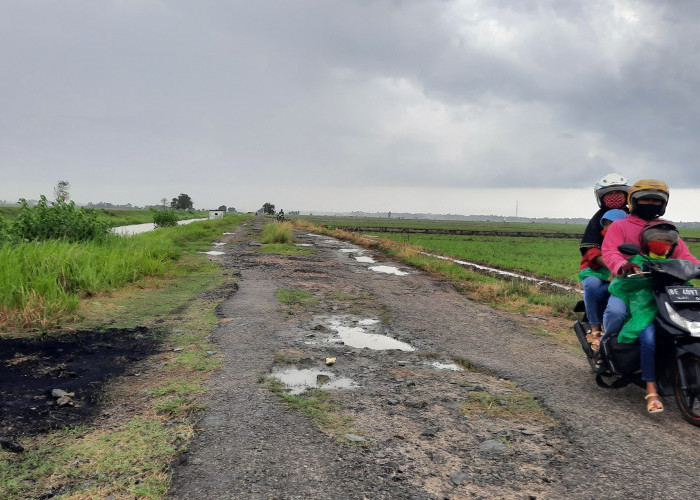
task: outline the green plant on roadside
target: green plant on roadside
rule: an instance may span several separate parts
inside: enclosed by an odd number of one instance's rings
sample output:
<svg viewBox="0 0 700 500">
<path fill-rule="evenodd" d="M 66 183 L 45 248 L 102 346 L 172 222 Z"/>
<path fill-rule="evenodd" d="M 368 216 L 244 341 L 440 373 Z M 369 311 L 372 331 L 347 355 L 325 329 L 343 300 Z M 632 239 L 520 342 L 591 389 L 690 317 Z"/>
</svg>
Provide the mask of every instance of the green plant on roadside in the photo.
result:
<svg viewBox="0 0 700 500">
<path fill-rule="evenodd" d="M 288 222 L 273 222 L 265 225 L 262 230 L 260 238 L 260 242 L 266 244 L 272 243 L 287 244 L 289 245 L 293 244 L 293 235 L 292 224 Z"/>
<path fill-rule="evenodd" d="M 36 438 L 33 448 L 11 458 L 0 454 L 0 480 L 4 499 L 40 498 L 51 488 L 68 484 L 73 485 L 66 493 L 81 498 L 131 497 L 162 498 L 168 488 L 169 478 L 166 471 L 173 457 L 191 434 L 191 430 L 185 425 L 177 424 L 166 425 L 161 421 L 136 418 L 119 428 L 107 431 L 79 429 L 56 431 L 47 436 Z"/>
<path fill-rule="evenodd" d="M 188 414 L 205 409 L 206 407 L 195 399 L 191 397 L 181 396 L 173 396 L 175 397 L 170 397 L 156 403 L 153 407 L 157 410 L 174 416 L 175 415 Z"/>
<path fill-rule="evenodd" d="M 20 200 L 20 210 L 16 218 L 9 224 L 5 224 L 1 234 L 5 237 L 0 241 L 0 245 L 7 244 L 53 240 L 61 240 L 69 242 L 77 242 L 104 239 L 108 233 L 108 224 L 98 220 L 94 213 L 77 208 L 73 201 L 69 202 L 62 198 L 49 204 L 47 199 L 43 194 L 37 205 L 30 207 L 24 199 Z"/>
<path fill-rule="evenodd" d="M 300 394 L 296 395 L 289 394 L 285 392 L 285 384 L 274 378 L 266 378 L 268 389 L 279 397 L 280 397 L 284 404 L 299 411 L 304 415 L 311 419 L 320 429 L 330 435 L 337 436 L 348 433 L 358 433 L 351 427 L 352 419 L 349 417 L 338 415 L 339 407 L 335 404 L 332 395 L 326 391 L 318 389 L 313 389 L 307 390 Z"/>
<path fill-rule="evenodd" d="M 168 227 L 177 226 L 178 216 L 175 210 L 158 210 L 153 215 L 153 221 L 156 227 Z"/>
<path fill-rule="evenodd" d="M 314 250 L 307 247 L 300 247 L 293 244 L 279 243 L 269 243 L 259 248 L 258 252 L 262 254 L 294 255 L 304 256 L 314 255 Z"/>
<path fill-rule="evenodd" d="M 72 243 L 62 240 L 20 243 L 0 246 L 0 311 L 0 330 L 11 328 L 35 329 L 43 331 L 75 318 L 80 300 L 102 293 L 111 293 L 115 290 L 149 277 L 162 276 L 175 271 L 175 262 L 184 259 L 188 253 L 208 249 L 225 228 L 234 227 L 248 217 L 231 216 L 214 221 L 204 221 L 126 237 L 108 235 L 105 239 Z"/>
<path fill-rule="evenodd" d="M 317 300 L 312 293 L 306 290 L 292 289 L 277 289 L 275 295 L 280 302 L 287 305 L 294 305 L 307 306 L 316 302 Z"/>
</svg>

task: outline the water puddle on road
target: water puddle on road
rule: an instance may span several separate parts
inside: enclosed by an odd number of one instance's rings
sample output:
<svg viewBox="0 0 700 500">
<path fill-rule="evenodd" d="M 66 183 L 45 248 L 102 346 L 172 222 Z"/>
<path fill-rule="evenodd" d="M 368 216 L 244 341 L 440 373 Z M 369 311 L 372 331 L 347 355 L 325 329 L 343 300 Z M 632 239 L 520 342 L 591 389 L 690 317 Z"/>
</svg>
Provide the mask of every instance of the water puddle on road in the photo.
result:
<svg viewBox="0 0 700 500">
<path fill-rule="evenodd" d="M 223 242 L 214 242 L 213 241 L 212 246 L 217 247 L 221 247 L 225 245 L 227 243 Z"/>
<path fill-rule="evenodd" d="M 397 350 L 409 352 L 416 350 L 409 344 L 381 334 L 368 332 L 366 328 L 371 328 L 379 324 L 378 320 L 369 319 L 356 322 L 349 318 L 341 317 L 338 317 L 329 319 L 328 324 L 329 328 L 337 333 L 340 341 L 348 346 L 358 348 L 366 348 L 374 350 Z"/>
<path fill-rule="evenodd" d="M 457 371 L 463 371 L 463 368 L 461 367 L 455 363 L 454 363 L 433 362 L 428 364 L 433 368 L 440 370 Z"/>
<path fill-rule="evenodd" d="M 309 389 L 345 389 L 359 386 L 352 379 L 345 377 L 339 377 L 331 372 L 314 369 L 306 369 L 289 368 L 282 370 L 272 371 L 271 376 L 275 378 L 284 384 L 292 395 L 300 394 Z"/>
<path fill-rule="evenodd" d="M 218 256 L 225 255 L 225 252 L 220 251 L 216 251 L 212 250 L 213 251 L 201 252 L 197 252 L 199 253 L 212 256 Z"/>
<path fill-rule="evenodd" d="M 408 272 L 400 271 L 397 267 L 389 266 L 370 266 L 369 269 L 376 272 L 395 275 L 398 276 L 404 276 L 409 274 Z"/>
<path fill-rule="evenodd" d="M 356 260 L 359 262 L 364 263 L 374 263 L 376 262 L 372 257 L 368 256 L 356 256 L 355 259 Z"/>
<path fill-rule="evenodd" d="M 294 245 L 300 247 L 310 247 L 314 246 L 312 244 L 304 243 L 298 243 Z"/>
</svg>

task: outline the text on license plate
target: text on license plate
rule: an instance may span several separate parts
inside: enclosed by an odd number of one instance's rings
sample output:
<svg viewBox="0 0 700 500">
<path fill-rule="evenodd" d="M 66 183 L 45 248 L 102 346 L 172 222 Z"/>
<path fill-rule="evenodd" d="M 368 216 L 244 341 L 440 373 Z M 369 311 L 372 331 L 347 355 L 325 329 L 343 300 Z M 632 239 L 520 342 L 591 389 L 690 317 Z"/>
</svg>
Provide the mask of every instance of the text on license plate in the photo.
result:
<svg viewBox="0 0 700 500">
<path fill-rule="evenodd" d="M 670 299 L 674 303 L 692 303 L 696 302 L 700 303 L 700 288 L 690 287 L 682 287 L 667 287 L 666 290 Z"/>
</svg>

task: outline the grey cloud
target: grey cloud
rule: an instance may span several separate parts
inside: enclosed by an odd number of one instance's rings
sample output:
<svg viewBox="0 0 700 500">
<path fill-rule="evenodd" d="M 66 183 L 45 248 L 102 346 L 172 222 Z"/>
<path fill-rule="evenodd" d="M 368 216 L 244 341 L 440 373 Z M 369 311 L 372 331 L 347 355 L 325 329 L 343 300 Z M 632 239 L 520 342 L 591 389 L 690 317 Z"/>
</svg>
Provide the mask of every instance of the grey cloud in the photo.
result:
<svg viewBox="0 0 700 500">
<path fill-rule="evenodd" d="M 115 177 L 156 180 L 170 176 L 192 186 L 198 175 L 226 175 L 244 185 L 263 172 L 288 185 L 487 187 L 583 187 L 611 169 L 635 178 L 662 174 L 671 185 L 700 186 L 700 171 L 691 168 L 700 148 L 694 135 L 700 124 L 700 110 L 697 98 L 700 38 L 697 23 L 700 8 L 695 3 L 542 1 L 519 2 L 395 1 L 276 1 L 196 2 L 143 0 L 99 3 L 68 1 L 57 5 L 22 2 L 6 5 L 0 23 L 0 61 L 7 70 L 0 87 L 0 168 L 83 176 L 114 185 Z M 175 179 L 166 189 L 178 189 Z"/>
</svg>

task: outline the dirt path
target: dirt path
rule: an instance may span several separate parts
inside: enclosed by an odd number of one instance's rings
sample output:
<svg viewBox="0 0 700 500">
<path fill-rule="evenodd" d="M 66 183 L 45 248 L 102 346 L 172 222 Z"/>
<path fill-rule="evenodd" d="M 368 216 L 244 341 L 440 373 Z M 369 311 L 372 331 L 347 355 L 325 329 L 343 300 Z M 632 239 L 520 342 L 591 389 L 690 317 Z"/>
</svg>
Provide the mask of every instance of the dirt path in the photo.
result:
<svg viewBox="0 0 700 500">
<path fill-rule="evenodd" d="M 443 281 L 387 261 L 382 257 L 327 237 L 297 233 L 296 242 L 314 246 L 312 257 L 264 256 L 247 243 L 259 230 L 259 221 L 241 228 L 236 244 L 227 246 L 223 264 L 241 270 L 240 290 L 219 308 L 222 321 L 213 333 L 225 356 L 225 364 L 212 380 L 210 400 L 189 453 L 176 465 L 170 495 L 176 498 L 670 498 L 695 497 L 700 485 L 694 466 L 700 458 L 697 442 L 700 430 L 683 422 L 669 399 L 664 413 L 653 418 L 643 412 L 641 391 L 635 388 L 607 392 L 596 387 L 583 355 L 530 332 L 509 315 L 470 301 Z M 337 436 L 325 435 L 300 413 L 281 404 L 260 377 L 284 370 L 308 370 L 321 383 L 353 387 L 332 390 L 341 414 L 352 418 L 352 429 Z M 310 290 L 319 301 L 302 307 L 283 306 L 274 296 L 280 288 Z M 474 410 L 476 397 L 489 397 L 490 406 L 506 411 L 496 419 Z M 543 402 L 554 420 L 533 409 L 510 380 Z M 477 371 L 457 370 L 452 360 L 459 358 L 486 368 L 506 381 Z M 386 341 L 387 336 L 401 342 L 388 351 L 358 347 L 356 342 Z M 368 269 L 373 265 L 396 266 L 409 275 L 392 275 Z M 376 258 L 377 264 L 358 261 L 359 256 Z M 332 368 L 324 364 L 326 357 L 337 358 Z"/>
</svg>

